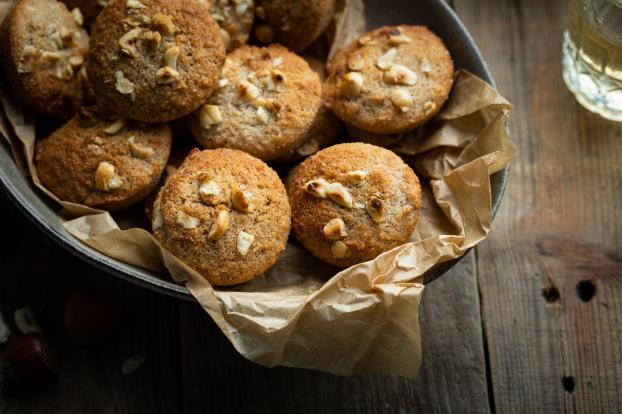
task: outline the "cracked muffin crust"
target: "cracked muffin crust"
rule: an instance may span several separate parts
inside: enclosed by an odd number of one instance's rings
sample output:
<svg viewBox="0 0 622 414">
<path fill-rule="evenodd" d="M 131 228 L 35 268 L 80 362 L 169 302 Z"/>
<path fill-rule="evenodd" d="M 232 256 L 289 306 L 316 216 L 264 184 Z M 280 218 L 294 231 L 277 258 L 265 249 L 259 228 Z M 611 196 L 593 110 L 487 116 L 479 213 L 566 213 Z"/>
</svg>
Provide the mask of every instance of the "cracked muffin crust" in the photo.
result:
<svg viewBox="0 0 622 414">
<path fill-rule="evenodd" d="M 394 153 L 386 149 L 363 143 L 346 143 L 329 147 L 306 159 L 293 172 L 288 181 L 288 191 L 292 214 L 292 229 L 297 238 L 312 254 L 328 263 L 340 267 L 346 267 L 365 261 L 373 259 L 381 253 L 406 243 L 416 227 L 421 205 L 421 191 L 418 179 L 413 170 Z"/>
<path fill-rule="evenodd" d="M 311 44 L 324 32 L 334 16 L 336 0 L 260 0 L 257 2 L 256 15 L 260 20 L 255 27 L 255 37 L 263 44 L 274 42 L 280 43 L 295 51 L 301 51 Z"/>
<path fill-rule="evenodd" d="M 101 111 L 82 108 L 81 112 L 46 138 L 36 143 L 35 161 L 39 177 L 44 186 L 62 200 L 81 204 L 110 211 L 117 211 L 137 203 L 149 194 L 158 183 L 166 165 L 171 149 L 171 129 L 165 124 L 146 124 L 135 122 Z"/>
<path fill-rule="evenodd" d="M 169 251 L 208 280 L 213 285 L 221 286 L 238 284 L 259 276 L 274 264 L 286 245 L 290 228 L 290 210 L 284 186 L 275 172 L 262 161 L 241 151 L 229 149 L 203 150 L 194 149 L 177 171 L 164 185 L 154 205 L 152 227 L 155 238 Z"/>
<path fill-rule="evenodd" d="M 328 66 L 329 74 L 324 92 L 325 104 L 345 122 L 365 131 L 377 134 L 396 134 L 411 130 L 423 124 L 437 113 L 448 98 L 453 81 L 453 64 L 450 54 L 440 38 L 423 26 L 395 26 L 376 29 L 362 36 L 338 52 Z"/>
<path fill-rule="evenodd" d="M 219 89 L 209 98 L 205 104 L 189 118 L 189 126 L 194 137 L 204 148 L 230 148 L 242 150 L 265 161 L 273 160 L 293 149 L 307 133 L 315 118 L 320 106 L 321 84 L 318 74 L 314 72 L 304 60 L 280 45 L 273 44 L 264 48 L 245 45 L 233 51 L 227 58 L 223 71 Z"/>
<path fill-rule="evenodd" d="M 81 71 L 88 48 L 89 40 L 86 31 L 81 28 L 82 18 L 80 11 L 76 9 L 70 12 L 64 4 L 56 0 L 18 0 L 4 20 L 0 29 L 0 39 L 4 45 L 0 51 L 0 57 L 3 71 L 13 92 L 17 94 L 26 105 L 39 113 L 56 118 L 66 119 L 71 117 L 83 101 L 83 76 Z"/>
<path fill-rule="evenodd" d="M 96 19 L 91 32 L 91 51 L 87 63 L 88 74 L 97 98 L 103 105 L 129 118 L 145 122 L 164 122 L 179 118 L 197 109 L 216 88 L 225 56 L 225 50 L 218 26 L 213 20 L 207 8 L 194 0 L 110 0 L 105 8 Z"/>
</svg>

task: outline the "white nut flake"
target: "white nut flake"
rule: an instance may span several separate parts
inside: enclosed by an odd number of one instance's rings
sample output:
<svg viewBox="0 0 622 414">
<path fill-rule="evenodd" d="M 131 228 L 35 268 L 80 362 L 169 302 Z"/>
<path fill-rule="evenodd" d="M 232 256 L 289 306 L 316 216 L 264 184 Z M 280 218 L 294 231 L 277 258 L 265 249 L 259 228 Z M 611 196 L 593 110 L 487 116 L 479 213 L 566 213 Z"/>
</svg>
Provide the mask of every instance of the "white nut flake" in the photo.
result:
<svg viewBox="0 0 622 414">
<path fill-rule="evenodd" d="M 242 256 L 246 256 L 255 238 L 253 235 L 242 230 L 238 235 L 237 240 L 237 245 L 236 243 L 237 250 Z"/>
<path fill-rule="evenodd" d="M 177 211 L 176 218 L 176 222 L 185 229 L 192 229 L 196 228 L 201 224 L 201 220 L 195 217 L 191 216 L 186 213 L 182 211 Z"/>
</svg>

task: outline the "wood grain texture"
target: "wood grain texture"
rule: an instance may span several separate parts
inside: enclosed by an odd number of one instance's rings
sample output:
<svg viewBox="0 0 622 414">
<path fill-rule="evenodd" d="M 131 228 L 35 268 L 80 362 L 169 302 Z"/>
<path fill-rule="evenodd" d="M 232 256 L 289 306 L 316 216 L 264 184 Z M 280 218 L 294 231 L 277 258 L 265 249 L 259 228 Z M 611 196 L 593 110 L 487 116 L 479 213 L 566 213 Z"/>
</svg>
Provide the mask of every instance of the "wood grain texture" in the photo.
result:
<svg viewBox="0 0 622 414">
<path fill-rule="evenodd" d="M 364 375 L 347 378 L 316 372 L 278 367 L 270 369 L 255 365 L 239 355 L 197 304 L 183 303 L 180 310 L 182 367 L 185 412 L 196 412 L 205 407 L 217 407 L 219 413 L 261 413 L 284 412 L 309 413 L 371 413 L 424 412 L 446 413 L 471 411 L 481 413 L 489 412 L 485 366 L 479 309 L 479 301 L 474 272 L 474 256 L 469 256 L 443 277 L 436 281 L 425 290 L 422 306 L 421 325 L 423 335 L 423 353 L 424 361 L 418 381 L 414 382 L 397 377 L 377 375 Z"/>
<path fill-rule="evenodd" d="M 604 120 L 580 107 L 563 83 L 561 75 L 561 45 L 567 1 L 454 0 L 455 9 L 470 30 L 490 66 L 500 91 L 516 106 L 511 122 L 513 136 L 522 153 L 513 166 L 508 190 L 490 238 L 478 248 L 477 264 L 490 362 L 496 412 L 619 412 L 622 402 L 622 369 L 620 344 L 622 337 L 622 175 L 622 125 Z"/>
</svg>

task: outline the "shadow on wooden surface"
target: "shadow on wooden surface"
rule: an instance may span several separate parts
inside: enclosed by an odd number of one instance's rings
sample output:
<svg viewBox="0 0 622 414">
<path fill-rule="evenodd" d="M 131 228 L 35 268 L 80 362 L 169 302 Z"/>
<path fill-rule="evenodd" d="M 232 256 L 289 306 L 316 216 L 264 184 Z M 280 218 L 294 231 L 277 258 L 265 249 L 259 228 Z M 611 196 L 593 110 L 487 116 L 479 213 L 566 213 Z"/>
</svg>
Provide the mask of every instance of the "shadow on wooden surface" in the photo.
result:
<svg viewBox="0 0 622 414">
<path fill-rule="evenodd" d="M 478 296 L 474 271 L 474 255 L 469 256 L 444 277 L 436 281 L 426 290 L 422 304 L 422 328 L 426 335 L 423 341 L 424 362 L 419 380 L 414 382 L 402 378 L 377 375 L 365 375 L 347 378 L 316 372 L 280 367 L 269 369 L 253 364 L 239 355 L 198 305 L 179 301 L 147 291 L 90 268 L 49 241 L 18 213 L 2 195 L 0 199 L 0 210 L 10 225 L 0 237 L 2 276 L 0 280 L 0 308 L 6 320 L 11 319 L 14 309 L 28 305 L 34 307 L 48 336 L 59 352 L 61 369 L 57 380 L 40 392 L 30 395 L 19 394 L 7 386 L 6 379 L 0 380 L 0 413 L 160 413 L 212 411 L 220 413 L 271 413 L 283 410 L 308 413 L 379 413 L 410 412 L 415 409 L 433 412 L 459 412 L 470 406 L 478 412 L 489 412 Z M 66 336 L 62 320 L 64 300 L 77 288 L 93 288 L 109 292 L 119 298 L 123 305 L 125 325 L 116 340 L 94 347 L 79 347 Z M 141 368 L 128 376 L 121 374 L 121 364 L 127 357 L 144 353 L 147 359 Z"/>
<path fill-rule="evenodd" d="M 503 413 L 546 412 L 619 412 L 622 405 L 622 231 L 622 125 L 604 120 L 584 110 L 565 87 L 561 74 L 561 48 L 567 1 L 454 0 L 454 7 L 472 33 L 494 75 L 500 91 L 516 107 L 511 122 L 513 137 L 522 154 L 514 164 L 504 202 L 489 240 L 478 248 L 477 264 L 490 362 L 493 396 L 496 412 Z"/>
</svg>

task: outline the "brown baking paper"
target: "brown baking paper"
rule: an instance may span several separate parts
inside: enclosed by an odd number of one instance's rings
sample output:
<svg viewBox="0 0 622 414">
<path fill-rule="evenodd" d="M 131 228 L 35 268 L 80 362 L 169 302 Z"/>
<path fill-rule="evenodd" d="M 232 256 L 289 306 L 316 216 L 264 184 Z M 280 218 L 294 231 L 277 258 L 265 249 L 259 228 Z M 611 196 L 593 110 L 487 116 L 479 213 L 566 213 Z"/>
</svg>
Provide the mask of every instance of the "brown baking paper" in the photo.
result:
<svg viewBox="0 0 622 414">
<path fill-rule="evenodd" d="M 60 201 L 41 186 L 32 162 L 34 143 L 34 124 L 9 95 L 2 93 L 3 116 L 0 120 L 0 131 L 11 144 L 17 156 L 23 157 L 34 184 L 64 207 L 59 219 L 69 216 L 78 217 L 64 222 L 66 230 L 93 248 L 121 261 L 156 271 L 168 271 L 176 281 L 185 285 L 239 352 L 252 361 L 267 366 L 280 365 L 318 370 L 344 375 L 369 372 L 395 374 L 415 379 L 421 360 L 421 346 L 418 313 L 423 287 L 423 274 L 437 265 L 459 257 L 486 237 L 491 225 L 491 195 L 489 175 L 503 168 L 517 153 L 507 133 L 506 125 L 511 105 L 488 84 L 466 71 L 458 71 L 451 97 L 442 111 L 422 130 L 408 135 L 394 149 L 412 165 L 422 179 L 423 199 L 420 221 L 409 243 L 382 254 L 375 259 L 338 272 L 314 258 L 295 242 L 291 241 L 275 266 L 258 279 L 230 288 L 214 288 L 202 277 L 161 247 L 147 230 L 119 225 L 110 214 L 80 205 Z M 353 35 L 347 29 L 355 23 L 361 29 L 362 3 L 358 0 L 346 3 L 336 23 L 335 40 L 340 44 Z"/>
</svg>

